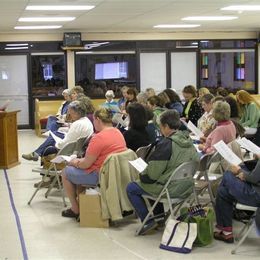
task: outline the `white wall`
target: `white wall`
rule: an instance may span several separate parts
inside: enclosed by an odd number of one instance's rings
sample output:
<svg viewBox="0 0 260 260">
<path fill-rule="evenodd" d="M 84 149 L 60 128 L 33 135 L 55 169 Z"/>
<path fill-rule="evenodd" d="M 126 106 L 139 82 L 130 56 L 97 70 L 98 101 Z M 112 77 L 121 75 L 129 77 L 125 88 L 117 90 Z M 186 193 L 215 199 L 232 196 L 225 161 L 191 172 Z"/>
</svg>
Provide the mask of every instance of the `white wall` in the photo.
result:
<svg viewBox="0 0 260 260">
<path fill-rule="evenodd" d="M 160 53 L 141 53 L 140 56 L 140 90 L 143 91 L 147 88 L 152 88 L 154 89 L 156 93 L 158 93 L 165 89 L 167 87 L 166 78 L 166 55 L 165 51 Z"/>
<path fill-rule="evenodd" d="M 197 64 L 196 57 L 196 52 L 175 52 L 171 53 L 171 88 L 172 88 L 179 94 L 181 94 L 183 88 L 187 85 L 192 85 L 196 86 L 197 82 L 197 69 L 196 62 Z"/>
</svg>

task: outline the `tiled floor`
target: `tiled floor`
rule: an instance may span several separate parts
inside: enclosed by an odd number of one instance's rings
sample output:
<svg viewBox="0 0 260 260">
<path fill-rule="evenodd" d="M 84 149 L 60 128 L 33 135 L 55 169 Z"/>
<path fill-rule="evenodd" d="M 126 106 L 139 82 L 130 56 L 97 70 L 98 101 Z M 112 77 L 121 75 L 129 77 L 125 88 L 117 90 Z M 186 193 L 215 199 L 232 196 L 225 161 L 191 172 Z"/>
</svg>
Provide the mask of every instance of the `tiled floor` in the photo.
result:
<svg viewBox="0 0 260 260">
<path fill-rule="evenodd" d="M 1 204 L 0 217 L 0 259 L 23 259 L 26 252 L 29 259 L 130 259 L 201 259 L 260 259 L 260 239 L 247 239 L 236 256 L 230 254 L 233 245 L 228 245 L 221 242 L 215 241 L 209 246 L 202 248 L 194 248 L 191 254 L 185 255 L 165 251 L 158 248 L 162 234 L 162 231 L 151 235 L 137 237 L 133 236 L 138 225 L 138 221 L 134 219 L 125 220 L 120 226 L 106 229 L 80 228 L 77 222 L 70 219 L 62 218 L 60 214 L 63 207 L 59 195 L 55 192 L 46 200 L 43 195 L 43 190 L 38 193 L 30 206 L 27 203 L 34 189 L 33 184 L 40 180 L 39 174 L 30 172 L 32 168 L 40 163 L 34 162 L 29 162 L 21 159 L 21 164 L 14 168 L 7 170 L 7 175 L 9 179 L 15 205 L 20 221 L 25 246 L 23 255 L 16 219 L 11 205 L 4 171 L 0 169 L 0 200 Z M 34 131 L 26 131 L 19 131 L 19 150 L 20 154 L 30 152 L 45 139 L 35 137 Z"/>
</svg>

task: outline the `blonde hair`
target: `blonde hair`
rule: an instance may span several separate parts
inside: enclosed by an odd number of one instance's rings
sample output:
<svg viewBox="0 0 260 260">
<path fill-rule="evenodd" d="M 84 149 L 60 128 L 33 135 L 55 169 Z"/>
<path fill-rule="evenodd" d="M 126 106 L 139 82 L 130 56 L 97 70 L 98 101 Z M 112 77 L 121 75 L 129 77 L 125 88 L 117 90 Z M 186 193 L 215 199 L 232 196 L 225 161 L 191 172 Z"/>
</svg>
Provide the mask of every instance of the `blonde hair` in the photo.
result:
<svg viewBox="0 0 260 260">
<path fill-rule="evenodd" d="M 248 103 L 254 102 L 258 107 L 259 109 L 260 107 L 260 105 L 247 91 L 243 90 L 239 90 L 236 94 L 237 100 L 239 104 L 240 102 L 238 101 L 242 101 L 245 104 L 250 104 Z"/>
<path fill-rule="evenodd" d="M 95 118 L 99 118 L 102 122 L 106 124 L 110 124 L 111 123 L 112 125 L 112 120 L 113 114 L 111 110 L 103 107 L 101 107 L 94 112 L 94 116 Z"/>
<path fill-rule="evenodd" d="M 199 95 L 204 96 L 206 94 L 210 94 L 209 88 L 208 90 L 206 87 L 203 87 L 199 89 L 198 92 Z"/>
<path fill-rule="evenodd" d="M 161 100 L 163 104 L 163 106 L 164 106 L 169 103 L 171 102 L 169 97 L 166 92 L 162 92 L 158 94 L 158 96 Z"/>
<path fill-rule="evenodd" d="M 154 89 L 152 88 L 146 88 L 145 92 L 148 96 L 149 97 L 157 95 L 156 94 Z"/>
</svg>

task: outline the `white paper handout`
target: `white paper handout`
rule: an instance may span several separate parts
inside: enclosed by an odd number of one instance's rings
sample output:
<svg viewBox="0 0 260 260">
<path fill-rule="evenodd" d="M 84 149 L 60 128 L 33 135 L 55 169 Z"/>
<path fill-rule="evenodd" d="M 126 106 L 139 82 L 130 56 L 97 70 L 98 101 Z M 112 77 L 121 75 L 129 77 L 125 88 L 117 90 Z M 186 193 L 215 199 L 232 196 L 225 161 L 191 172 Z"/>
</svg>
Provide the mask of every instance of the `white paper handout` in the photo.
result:
<svg viewBox="0 0 260 260">
<path fill-rule="evenodd" d="M 50 161 L 53 163 L 58 163 L 65 162 L 63 161 L 69 162 L 73 159 L 77 158 L 77 155 L 73 154 L 74 155 L 67 156 L 63 155 L 59 155 L 55 157 L 55 158 Z"/>
<path fill-rule="evenodd" d="M 131 161 L 128 162 L 140 173 L 143 172 L 148 165 L 142 158 L 138 158 L 138 159 Z"/>
<path fill-rule="evenodd" d="M 58 142 L 62 141 L 62 139 L 54 134 L 54 133 L 50 131 L 51 136 L 52 136 L 56 143 L 60 143 Z"/>
<path fill-rule="evenodd" d="M 204 136 L 203 132 L 199 129 L 190 121 L 189 121 L 187 125 L 187 128 L 194 134 L 199 138 L 203 137 Z"/>
<path fill-rule="evenodd" d="M 260 154 L 260 147 L 259 147 L 249 140 L 247 138 L 243 137 L 242 139 L 238 139 L 236 140 L 239 145 L 249 151 L 255 154 Z"/>
<path fill-rule="evenodd" d="M 220 141 L 214 145 L 215 148 L 223 158 L 231 164 L 235 165 L 239 165 L 242 161 L 226 144 L 225 144 L 222 140 Z"/>
</svg>

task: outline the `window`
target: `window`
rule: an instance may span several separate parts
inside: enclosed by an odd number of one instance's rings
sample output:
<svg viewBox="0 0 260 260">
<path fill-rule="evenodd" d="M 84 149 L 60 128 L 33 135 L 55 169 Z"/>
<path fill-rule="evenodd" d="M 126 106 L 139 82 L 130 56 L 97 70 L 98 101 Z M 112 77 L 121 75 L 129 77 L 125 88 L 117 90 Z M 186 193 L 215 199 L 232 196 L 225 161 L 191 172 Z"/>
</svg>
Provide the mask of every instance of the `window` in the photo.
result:
<svg viewBox="0 0 260 260">
<path fill-rule="evenodd" d="M 203 80 L 207 80 L 208 78 L 208 55 L 207 53 L 203 53 L 201 57 L 201 65 L 202 71 L 201 69 L 202 74 L 201 76 Z"/>
<path fill-rule="evenodd" d="M 127 51 L 129 53 L 125 54 L 123 50 L 122 53 L 118 52 L 113 53 L 113 52 L 108 53 L 104 52 L 99 53 L 87 54 L 79 52 L 76 53 L 75 62 L 76 65 L 75 70 L 75 78 L 76 85 L 79 85 L 83 87 L 86 95 L 92 98 L 104 98 L 105 92 L 109 89 L 113 90 L 117 98 L 121 96 L 121 87 L 125 85 L 132 87 L 136 87 L 136 57 L 135 52 Z"/>
<path fill-rule="evenodd" d="M 65 79 L 65 61 L 63 53 L 36 53 L 38 54 L 33 53 L 31 57 L 32 63 L 32 93 L 33 97 L 41 97 L 62 96 L 62 91 L 66 88 Z"/>
<path fill-rule="evenodd" d="M 231 91 L 235 91 L 239 89 L 244 89 L 250 92 L 255 92 L 255 49 L 221 49 L 219 50 L 201 50 L 200 59 L 201 61 L 200 76 L 201 74 L 200 85 L 202 87 L 214 88 L 221 87 L 227 88 Z"/>
<path fill-rule="evenodd" d="M 245 53 L 241 53 L 236 53 L 234 56 L 234 70 L 235 68 L 234 75 L 234 80 L 237 81 L 244 81 L 245 79 Z"/>
</svg>

